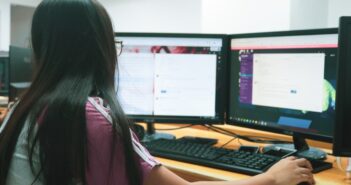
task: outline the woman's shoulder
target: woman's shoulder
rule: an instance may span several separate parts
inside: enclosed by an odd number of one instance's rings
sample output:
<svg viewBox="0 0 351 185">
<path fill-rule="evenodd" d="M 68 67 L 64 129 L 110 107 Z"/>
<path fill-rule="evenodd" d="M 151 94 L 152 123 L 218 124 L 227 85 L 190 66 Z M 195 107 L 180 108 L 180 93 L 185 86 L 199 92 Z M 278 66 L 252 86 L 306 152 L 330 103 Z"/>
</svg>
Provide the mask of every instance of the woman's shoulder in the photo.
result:
<svg viewBox="0 0 351 185">
<path fill-rule="evenodd" d="M 86 103 L 86 113 L 85 111 L 86 119 L 86 123 L 87 135 L 89 140 L 95 140 L 95 139 L 100 142 L 104 142 L 103 141 L 112 137 L 114 132 L 113 129 L 112 123 L 112 119 L 110 115 L 110 109 L 109 107 L 104 105 L 103 99 L 102 99 L 98 97 L 89 97 Z"/>
<path fill-rule="evenodd" d="M 87 122 L 91 121 L 96 122 L 96 121 L 101 122 L 107 123 L 107 121 L 110 125 L 112 123 L 112 119 L 110 115 L 110 108 L 109 106 L 105 104 L 103 99 L 99 97 L 89 97 L 86 103 L 86 116 Z"/>
</svg>

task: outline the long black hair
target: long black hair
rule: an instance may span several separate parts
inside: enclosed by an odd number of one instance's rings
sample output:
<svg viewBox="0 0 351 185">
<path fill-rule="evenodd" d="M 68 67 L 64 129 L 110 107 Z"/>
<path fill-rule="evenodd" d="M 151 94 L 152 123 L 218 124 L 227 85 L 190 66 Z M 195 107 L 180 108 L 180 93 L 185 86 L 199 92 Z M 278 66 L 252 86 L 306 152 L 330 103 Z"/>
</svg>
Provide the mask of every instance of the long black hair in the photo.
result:
<svg viewBox="0 0 351 185">
<path fill-rule="evenodd" d="M 114 141 L 117 135 L 123 138 L 123 142 L 125 161 L 125 166 L 128 177 L 129 183 L 133 185 L 140 185 L 140 168 L 134 153 L 127 119 L 118 103 L 115 90 L 115 71 L 117 63 L 116 49 L 114 41 L 114 34 L 111 21 L 105 9 L 96 0 L 43 0 L 34 13 L 31 32 L 34 61 L 36 71 L 31 86 L 21 99 L 0 136 L 0 185 L 4 185 L 19 135 L 26 121 L 29 121 L 28 147 L 29 161 L 33 172 L 37 177 L 42 176 L 45 184 L 56 185 L 67 185 L 77 181 L 85 184 L 85 170 L 87 162 L 87 146 L 85 107 L 88 96 L 99 96 L 105 100 L 111 109 L 110 113 L 113 121 L 114 135 Z M 33 154 L 35 145 L 39 145 L 40 170 L 35 171 L 33 167 Z"/>
</svg>

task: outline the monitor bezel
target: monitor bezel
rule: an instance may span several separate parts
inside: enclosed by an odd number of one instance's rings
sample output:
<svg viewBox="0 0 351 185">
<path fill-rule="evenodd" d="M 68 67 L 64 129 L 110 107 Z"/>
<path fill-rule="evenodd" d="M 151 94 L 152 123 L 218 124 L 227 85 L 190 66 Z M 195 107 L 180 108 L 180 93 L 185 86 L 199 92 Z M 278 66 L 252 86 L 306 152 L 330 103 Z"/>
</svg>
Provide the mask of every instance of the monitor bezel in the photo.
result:
<svg viewBox="0 0 351 185">
<path fill-rule="evenodd" d="M 32 83 L 34 73 L 33 52 L 31 48 L 29 47 L 22 47 L 13 45 L 9 45 L 9 54 L 8 75 L 8 92 L 9 102 L 12 102 L 16 100 L 25 90 L 29 88 L 31 81 Z M 29 57 L 30 63 L 25 66 L 27 66 L 26 75 L 26 80 L 18 80 L 15 76 L 16 71 L 19 71 L 13 66 L 19 66 L 19 64 L 23 67 L 24 63 L 18 63 L 18 58 L 19 52 L 21 57 L 24 56 L 23 51 L 27 52 L 25 56 Z M 25 87 L 21 87 L 19 88 L 14 86 L 16 85 L 13 85 L 18 83 L 26 83 Z"/>
<path fill-rule="evenodd" d="M 350 82 L 346 80 L 347 78 L 347 72 L 351 69 L 351 65 L 346 62 L 351 62 L 351 55 L 349 51 L 351 47 L 351 40 L 350 42 L 351 37 L 350 33 L 351 29 L 351 17 L 341 17 L 339 23 L 339 32 L 338 45 L 339 45 L 337 58 L 338 64 L 337 80 L 336 107 L 336 115 L 334 133 L 333 154 L 339 156 L 344 156 L 351 157 L 351 148 L 348 148 L 342 145 L 343 141 L 343 134 L 340 133 L 345 133 L 343 130 L 343 123 L 345 117 L 347 117 L 347 110 L 343 105 L 345 100 L 347 96 L 346 87 L 346 83 Z"/>
<path fill-rule="evenodd" d="M 249 128 L 281 134 L 292 136 L 296 133 L 305 138 L 331 143 L 333 139 L 332 140 L 332 136 L 323 135 L 319 134 L 302 132 L 297 130 L 290 130 L 281 128 L 273 127 L 263 126 L 252 124 L 248 124 L 244 122 L 237 121 L 231 120 L 229 118 L 230 97 L 230 89 L 232 89 L 231 83 L 229 78 L 227 83 L 228 89 L 228 102 L 226 110 L 228 111 L 227 113 L 226 122 L 227 124 L 242 127 Z M 334 34 L 338 34 L 338 28 L 327 28 L 325 29 L 320 29 L 298 30 L 286 31 L 264 32 L 255 33 L 233 34 L 229 35 L 228 40 L 229 38 L 229 54 L 228 63 L 229 73 L 231 70 L 231 39 L 246 38 L 271 37 L 291 36 L 314 35 Z"/>
<path fill-rule="evenodd" d="M 222 60 L 221 66 L 217 66 L 217 71 L 221 70 L 222 74 L 217 72 L 216 82 L 216 113 L 219 116 L 213 119 L 211 118 L 194 117 L 186 116 L 171 116 L 149 115 L 127 115 L 129 119 L 137 122 L 160 123 L 192 124 L 224 124 L 225 118 L 225 114 L 227 91 L 227 72 L 228 50 L 229 46 L 228 39 L 228 35 L 222 34 L 209 34 L 187 33 L 157 33 L 135 32 L 115 32 L 115 38 L 122 37 L 153 37 L 176 38 L 207 38 L 222 39 L 222 48 L 221 52 Z M 218 106 L 218 113 L 217 111 Z"/>
<path fill-rule="evenodd" d="M 3 71 L 2 71 L 4 75 L 5 79 L 2 79 L 3 82 L 5 86 L 4 89 L 0 90 L 0 95 L 3 96 L 8 96 L 9 92 L 9 56 L 8 52 L 6 53 L 1 53 L 0 51 L 0 56 L 3 67 Z"/>
</svg>

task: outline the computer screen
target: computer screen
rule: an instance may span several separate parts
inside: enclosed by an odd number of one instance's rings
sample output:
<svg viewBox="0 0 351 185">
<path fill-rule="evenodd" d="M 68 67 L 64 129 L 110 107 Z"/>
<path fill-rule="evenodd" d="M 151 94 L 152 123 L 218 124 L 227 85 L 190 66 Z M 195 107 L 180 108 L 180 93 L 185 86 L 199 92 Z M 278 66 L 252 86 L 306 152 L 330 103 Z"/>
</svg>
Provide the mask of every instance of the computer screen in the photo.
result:
<svg viewBox="0 0 351 185">
<path fill-rule="evenodd" d="M 351 157 L 351 133 L 350 135 L 351 127 L 350 121 L 351 119 L 350 111 L 351 109 L 351 67 L 351 17 L 340 17 L 339 37 L 338 68 L 337 96 L 336 107 L 336 121 L 334 134 L 333 149 L 333 154 L 339 156 L 347 156 Z"/>
<path fill-rule="evenodd" d="M 118 71 L 116 77 L 117 87 L 117 95 L 124 111 L 129 117 L 137 121 L 156 122 L 191 123 L 223 123 L 225 103 L 226 57 L 227 48 L 225 35 L 184 34 L 138 33 L 118 33 L 115 39 L 123 42 L 122 54 L 118 58 Z"/>
<path fill-rule="evenodd" d="M 307 30 L 265 33 L 259 33 L 232 35 L 230 38 L 231 45 L 230 60 L 230 77 L 229 104 L 227 122 L 230 124 L 291 135 L 297 133 L 302 136 L 308 138 L 331 142 L 334 124 L 335 113 L 336 76 L 337 29 L 324 29 L 322 30 Z"/>
<path fill-rule="evenodd" d="M 8 94 L 8 72 L 8 64 L 9 62 L 8 53 L 1 53 L 0 51 L 0 95 L 3 96 L 7 96 Z"/>
<path fill-rule="evenodd" d="M 25 48 L 13 46 L 10 46 L 9 57 L 9 101 L 13 101 L 14 100 L 25 90 L 30 86 L 30 83 L 32 79 L 33 70 L 32 57 L 31 49 L 29 48 Z"/>
</svg>

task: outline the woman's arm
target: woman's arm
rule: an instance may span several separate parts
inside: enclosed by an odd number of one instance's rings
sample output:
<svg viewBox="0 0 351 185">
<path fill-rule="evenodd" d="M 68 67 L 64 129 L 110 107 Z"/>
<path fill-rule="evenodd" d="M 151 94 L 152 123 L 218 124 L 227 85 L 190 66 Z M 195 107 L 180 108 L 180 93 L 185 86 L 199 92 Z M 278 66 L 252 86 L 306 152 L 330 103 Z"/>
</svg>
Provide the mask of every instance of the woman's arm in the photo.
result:
<svg viewBox="0 0 351 185">
<path fill-rule="evenodd" d="M 307 182 L 311 184 L 315 184 L 315 182 L 312 173 L 312 169 L 310 164 L 307 160 L 303 159 L 295 159 L 294 157 L 290 157 L 282 160 L 270 168 L 267 172 L 244 180 L 234 181 L 235 182 L 228 181 L 218 182 L 214 181 L 200 182 L 195 182 L 191 183 L 186 181 L 170 171 L 164 167 L 160 166 L 153 169 L 145 180 L 144 185 L 295 185 L 301 182 Z"/>
</svg>

